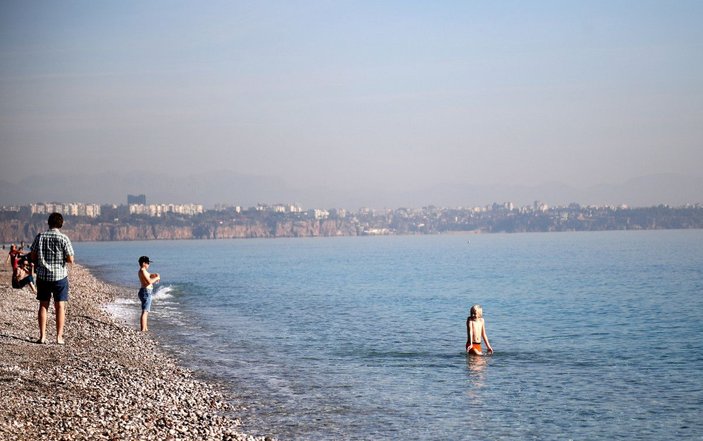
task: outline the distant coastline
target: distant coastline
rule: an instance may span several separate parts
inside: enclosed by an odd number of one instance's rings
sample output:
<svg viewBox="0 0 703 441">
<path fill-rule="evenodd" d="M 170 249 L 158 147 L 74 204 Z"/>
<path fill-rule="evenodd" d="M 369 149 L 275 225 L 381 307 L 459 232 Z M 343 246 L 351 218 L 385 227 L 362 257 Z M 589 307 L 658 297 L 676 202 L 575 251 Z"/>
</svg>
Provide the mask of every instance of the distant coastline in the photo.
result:
<svg viewBox="0 0 703 441">
<path fill-rule="evenodd" d="M 75 241 L 113 241 L 268 238 L 436 234 L 461 233 L 507 233 L 626 230 L 685 229 L 703 229 L 703 207 L 699 204 L 676 207 L 663 205 L 639 208 L 619 207 L 583 207 L 574 203 L 566 207 L 550 207 L 537 203 L 532 207 L 517 209 L 508 204 L 496 204 L 480 209 L 424 207 L 420 209 L 405 208 L 378 210 L 363 209 L 352 213 L 345 210 L 315 210 L 287 212 L 261 206 L 244 210 L 232 207 L 189 215 L 178 213 L 162 213 L 158 216 L 130 214 L 129 209 L 114 206 L 102 211 L 100 216 L 66 216 L 65 232 Z M 29 243 L 38 232 L 46 229 L 46 214 L 31 213 L 26 210 L 0 210 L 0 243 Z"/>
</svg>

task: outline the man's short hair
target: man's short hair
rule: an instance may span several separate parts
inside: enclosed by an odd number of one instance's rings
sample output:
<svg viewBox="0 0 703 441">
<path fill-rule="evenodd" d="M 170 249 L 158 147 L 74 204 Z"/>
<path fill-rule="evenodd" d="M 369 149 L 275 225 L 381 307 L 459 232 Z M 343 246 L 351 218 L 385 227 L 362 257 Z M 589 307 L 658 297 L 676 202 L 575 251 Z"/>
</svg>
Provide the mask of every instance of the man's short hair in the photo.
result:
<svg viewBox="0 0 703 441">
<path fill-rule="evenodd" d="M 58 229 L 62 228 L 64 220 L 62 214 L 55 212 L 49 216 L 48 220 L 48 224 L 50 228 L 58 228 Z"/>
</svg>

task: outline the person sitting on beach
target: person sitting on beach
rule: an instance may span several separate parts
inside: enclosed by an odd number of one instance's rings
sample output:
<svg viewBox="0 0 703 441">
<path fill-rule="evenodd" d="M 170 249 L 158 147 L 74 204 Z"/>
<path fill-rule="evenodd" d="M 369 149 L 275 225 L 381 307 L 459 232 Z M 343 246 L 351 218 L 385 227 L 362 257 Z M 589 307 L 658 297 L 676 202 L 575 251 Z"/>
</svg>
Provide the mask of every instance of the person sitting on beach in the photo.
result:
<svg viewBox="0 0 703 441">
<path fill-rule="evenodd" d="M 138 274 L 141 286 L 138 295 L 141 302 L 142 310 L 140 320 L 140 327 L 142 332 L 148 331 L 148 315 L 151 306 L 153 294 L 153 284 L 160 282 L 160 277 L 158 273 L 151 274 L 147 271 L 151 262 L 148 256 L 141 256 L 138 260 L 140 267 Z"/>
<path fill-rule="evenodd" d="M 27 256 L 17 259 L 17 266 L 13 270 L 12 287 L 16 289 L 21 289 L 28 285 L 32 293 L 36 294 L 35 282 L 34 282 L 32 265 Z"/>
<path fill-rule="evenodd" d="M 483 318 L 482 307 L 479 305 L 473 305 L 470 310 L 470 314 L 466 321 L 467 333 L 466 351 L 468 354 L 483 355 L 481 344 L 482 338 L 485 343 L 489 354 L 494 353 L 486 333 L 485 323 Z"/>
</svg>

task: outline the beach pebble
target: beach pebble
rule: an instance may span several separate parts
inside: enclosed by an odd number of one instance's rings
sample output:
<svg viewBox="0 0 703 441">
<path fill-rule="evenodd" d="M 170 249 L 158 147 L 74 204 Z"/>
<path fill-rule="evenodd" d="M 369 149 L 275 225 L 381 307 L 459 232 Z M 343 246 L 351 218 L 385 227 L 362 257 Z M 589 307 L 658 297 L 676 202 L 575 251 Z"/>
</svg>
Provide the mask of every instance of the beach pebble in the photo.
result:
<svg viewBox="0 0 703 441">
<path fill-rule="evenodd" d="M 115 320 L 103 309 L 122 289 L 98 281 L 81 265 L 74 265 L 70 272 L 71 296 L 68 304 L 64 346 L 55 344 L 55 323 L 53 308 L 49 308 L 48 345 L 34 344 L 37 335 L 36 320 L 37 302 L 29 290 L 17 290 L 10 287 L 10 274 L 6 269 L 0 272 L 0 419 L 0 440 L 209 440 L 262 441 L 274 438 L 248 435 L 237 431 L 242 422 L 233 415 L 242 410 L 232 407 L 220 385 L 207 383 L 181 366 L 151 338 Z"/>
</svg>

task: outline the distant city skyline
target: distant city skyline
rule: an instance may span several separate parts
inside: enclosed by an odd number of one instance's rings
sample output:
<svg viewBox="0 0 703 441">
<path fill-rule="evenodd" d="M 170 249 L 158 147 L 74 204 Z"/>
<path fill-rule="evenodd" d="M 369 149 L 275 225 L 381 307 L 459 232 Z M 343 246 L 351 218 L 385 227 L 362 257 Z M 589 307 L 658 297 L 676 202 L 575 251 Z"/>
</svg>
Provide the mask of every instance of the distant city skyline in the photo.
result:
<svg viewBox="0 0 703 441">
<path fill-rule="evenodd" d="M 699 203 L 703 192 L 703 56 L 703 1 L 482 2 L 321 2 L 186 2 L 50 1 L 37 3 L 11 0 L 0 3 L 0 204 L 55 199 L 118 202 L 127 194 L 147 194 L 153 202 L 254 203 L 298 202 L 306 206 L 389 207 L 433 205 L 460 206 L 510 200 L 522 204 L 538 198 L 559 204 L 571 202 L 639 205 Z"/>
<path fill-rule="evenodd" d="M 0 231 L 0 243 L 27 242 L 42 228 L 47 213 L 58 212 L 79 218 L 69 221 L 69 235 L 77 241 L 93 241 L 219 239 L 362 236 L 451 233 L 456 232 L 491 233 L 564 232 L 618 230 L 697 229 L 703 228 L 703 203 L 678 207 L 658 206 L 650 207 L 600 206 L 573 204 L 566 206 L 553 206 L 537 201 L 531 205 L 518 207 L 511 203 L 496 203 L 483 207 L 438 207 L 369 209 L 365 208 L 357 210 L 312 208 L 305 210 L 298 206 L 273 205 L 215 210 L 203 210 L 202 206 L 170 204 L 144 204 L 91 206 L 83 204 L 38 204 L 1 210 Z"/>
</svg>

